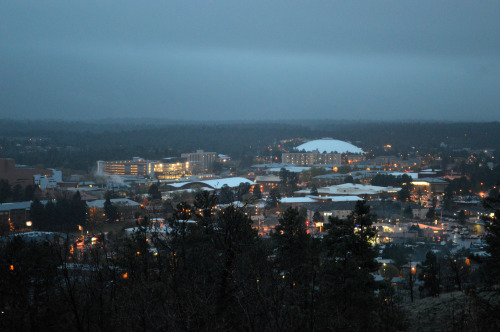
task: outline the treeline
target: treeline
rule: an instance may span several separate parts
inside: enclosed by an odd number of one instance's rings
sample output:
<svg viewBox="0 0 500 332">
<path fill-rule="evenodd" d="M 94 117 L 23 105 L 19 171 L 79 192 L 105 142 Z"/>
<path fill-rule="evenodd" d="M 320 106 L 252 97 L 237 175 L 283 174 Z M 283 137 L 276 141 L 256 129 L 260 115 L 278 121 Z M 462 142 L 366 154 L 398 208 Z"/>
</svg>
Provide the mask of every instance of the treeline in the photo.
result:
<svg viewBox="0 0 500 332">
<path fill-rule="evenodd" d="M 30 211 L 31 221 L 36 229 L 47 231 L 68 232 L 73 232 L 77 230 L 79 225 L 81 226 L 85 225 L 87 217 L 87 212 L 88 208 L 85 201 L 81 200 L 80 193 L 77 191 L 71 199 L 64 197 L 60 197 L 55 202 L 52 200 L 48 200 L 44 205 L 38 198 L 34 198 L 31 204 Z"/>
<path fill-rule="evenodd" d="M 389 282 L 375 282 L 372 273 L 378 270 L 389 280 L 398 273 L 410 253 L 406 247 L 387 247 L 382 255 L 393 258 L 398 269 L 380 268 L 375 259 L 376 253 L 371 243 L 376 235 L 370 210 L 364 202 L 358 202 L 354 211 L 346 220 L 330 218 L 324 238 L 314 238 L 307 233 L 304 216 L 300 210 L 290 208 L 283 213 L 274 234 L 268 239 L 258 237 L 248 216 L 240 209 L 229 207 L 214 215 L 211 207 L 218 203 L 216 195 L 199 192 L 192 206 L 181 202 L 165 227 L 157 227 L 145 215 L 137 231 L 129 236 L 110 235 L 98 239 L 97 243 L 87 250 L 79 251 L 71 241 L 24 242 L 18 237 L 0 243 L 0 305 L 2 309 L 0 329 L 15 331 L 33 330 L 98 331 L 118 330 L 125 331 L 147 330 L 152 331 L 329 331 L 392 331 L 405 330 L 414 322 L 408 321 Z M 438 296 L 444 283 L 452 289 L 463 289 L 474 305 L 473 310 L 465 312 L 459 326 L 467 328 L 473 315 L 476 331 L 490 331 L 498 328 L 498 297 L 500 235 L 498 197 L 486 201 L 496 214 L 487 220 L 489 257 L 483 257 L 483 277 L 480 282 L 468 279 L 466 267 L 453 256 L 438 258 L 430 252 L 423 263 L 421 273 L 413 277 L 423 280 L 422 295 Z"/>
<path fill-rule="evenodd" d="M 37 190 L 36 186 L 29 185 L 24 188 L 18 184 L 12 187 L 7 180 L 0 179 L 0 203 L 12 202 L 29 201 L 33 199 Z"/>
<path fill-rule="evenodd" d="M 377 155 L 384 154 L 382 147 L 387 144 L 392 144 L 391 154 L 414 152 L 416 147 L 421 152 L 431 149 L 438 149 L 440 142 L 447 144 L 449 148 L 495 148 L 500 151 L 499 123 L 381 123 L 359 122 L 313 121 L 270 123 L 194 123 L 181 122 L 172 124 L 159 121 L 155 124 L 149 123 L 123 123 L 110 121 L 98 123 L 48 122 L 21 122 L 1 120 L 0 157 L 15 158 L 18 163 L 48 167 L 67 168 L 79 170 L 88 170 L 95 166 L 96 160 L 117 160 L 140 156 L 151 159 L 160 159 L 199 149 L 228 154 L 234 159 L 247 160 L 245 164 L 251 164 L 253 156 L 274 156 L 276 151 L 269 151 L 266 147 L 279 143 L 279 139 L 303 138 L 312 139 L 327 137 L 350 141 L 368 150 L 374 150 Z M 31 136 L 39 139 L 30 141 Z"/>
<path fill-rule="evenodd" d="M 323 239 L 313 238 L 306 232 L 305 217 L 298 210 L 290 208 L 281 217 L 275 233 L 270 239 L 260 238 L 252 227 L 252 221 L 239 209 L 230 206 L 213 216 L 211 206 L 217 199 L 208 193 L 199 193 L 193 207 L 184 203 L 179 205 L 166 228 L 147 228 L 147 219 L 137 232 L 128 237 L 111 236 L 82 254 L 68 245 L 52 243 L 23 243 L 17 238 L 1 247 L 1 299 L 4 312 L 0 320 L 0 328 L 6 330 L 30 330 L 101 331 L 113 330 L 132 331 L 140 330 L 157 331 L 305 331 L 322 330 L 392 331 L 404 329 L 407 323 L 396 302 L 389 283 L 375 283 L 372 273 L 379 269 L 371 242 L 375 235 L 369 208 L 360 202 L 348 220 L 331 219 L 328 234 Z M 197 220 L 196 225 L 185 220 Z"/>
</svg>

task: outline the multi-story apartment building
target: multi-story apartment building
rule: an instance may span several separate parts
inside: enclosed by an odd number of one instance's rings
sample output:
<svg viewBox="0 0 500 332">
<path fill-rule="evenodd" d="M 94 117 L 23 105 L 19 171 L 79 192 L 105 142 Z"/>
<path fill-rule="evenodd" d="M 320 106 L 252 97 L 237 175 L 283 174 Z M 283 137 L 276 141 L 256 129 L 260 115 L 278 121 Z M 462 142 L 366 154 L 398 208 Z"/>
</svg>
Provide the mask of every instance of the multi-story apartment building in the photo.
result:
<svg viewBox="0 0 500 332">
<path fill-rule="evenodd" d="M 185 153 L 181 154 L 181 157 L 186 159 L 191 165 L 193 170 L 196 172 L 203 172 L 208 170 L 212 167 L 214 162 L 216 161 L 218 157 L 216 152 L 206 152 L 202 150 L 197 150 L 196 152 L 190 153 Z"/>
<path fill-rule="evenodd" d="M 152 173 L 152 162 L 143 159 L 139 157 L 133 157 L 133 160 L 103 161 L 97 161 L 97 173 L 100 174 L 116 175 L 129 176 L 138 176 L 143 177 L 147 176 Z"/>
<path fill-rule="evenodd" d="M 145 160 L 139 157 L 135 157 L 131 160 L 111 161 L 97 161 L 97 173 L 110 175 L 133 176 L 143 177 L 150 176 L 159 179 L 177 179 L 191 174 L 191 167 L 189 162 L 184 158 L 165 158 L 159 161 L 155 161 Z"/>
<path fill-rule="evenodd" d="M 34 176 L 37 175 L 50 177 L 55 174 L 55 170 L 41 169 L 34 168 L 28 167 L 21 165 L 16 165 L 14 159 L 6 158 L 0 158 L 0 179 L 8 181 L 11 186 L 20 185 L 23 187 L 34 184 Z"/>
<path fill-rule="evenodd" d="M 191 164 L 184 158 L 166 158 L 159 162 L 152 163 L 153 174 L 154 178 L 162 180 L 171 179 L 178 179 L 187 175 L 191 175 L 192 171 L 191 168 Z"/>
<path fill-rule="evenodd" d="M 335 153 L 321 153 L 317 150 L 310 152 L 300 152 L 282 153 L 282 163 L 288 163 L 300 166 L 304 166 L 323 165 L 336 165 L 341 164 L 342 161 L 341 154 Z"/>
</svg>

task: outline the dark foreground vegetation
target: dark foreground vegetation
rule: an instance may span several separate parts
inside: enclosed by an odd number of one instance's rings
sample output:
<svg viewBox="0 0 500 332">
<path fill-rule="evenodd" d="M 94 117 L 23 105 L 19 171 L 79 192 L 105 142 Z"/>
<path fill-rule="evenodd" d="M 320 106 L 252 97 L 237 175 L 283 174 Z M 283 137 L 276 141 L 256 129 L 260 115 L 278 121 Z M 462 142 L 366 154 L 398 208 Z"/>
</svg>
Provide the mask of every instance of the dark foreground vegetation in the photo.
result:
<svg viewBox="0 0 500 332">
<path fill-rule="evenodd" d="M 395 330 L 403 328 L 406 323 L 398 306 L 392 299 L 393 292 L 388 284 L 375 283 L 371 273 L 378 269 L 371 243 L 375 235 L 368 206 L 360 203 L 348 220 L 333 219 L 327 236 L 322 239 L 312 238 L 306 231 L 304 217 L 295 209 L 288 209 L 281 219 L 275 235 L 268 239 L 259 238 L 251 226 L 251 220 L 237 208 L 229 207 L 212 216 L 209 194 L 199 194 L 194 210 L 185 204 L 179 205 L 168 226 L 157 230 L 148 226 L 146 218 L 136 232 L 128 236 L 109 235 L 107 239 L 101 238 L 92 247 L 82 251 L 68 240 L 54 241 L 23 241 L 17 236 L 1 245 L 1 306 L 0 329 L 15 331 L 29 330 L 94 331 L 123 330 L 225 331 L 230 330 L 263 331 L 344 330 Z M 195 219 L 197 223 L 185 223 L 185 219 Z"/>
<path fill-rule="evenodd" d="M 393 331 L 410 329 L 414 326 L 424 326 L 425 317 L 419 317 L 419 322 L 410 319 L 388 282 L 375 282 L 372 273 L 378 270 L 375 249 L 371 244 L 376 234 L 372 226 L 373 216 L 365 203 L 360 201 L 351 215 L 345 220 L 331 218 L 327 234 L 322 238 L 311 237 L 306 231 L 304 215 L 297 209 L 288 208 L 280 219 L 275 233 L 269 238 L 258 237 L 250 219 L 239 209 L 231 206 L 213 214 L 212 206 L 217 203 L 215 196 L 201 191 L 192 206 L 182 203 L 176 207 L 174 215 L 164 227 L 159 227 L 146 216 L 139 218 L 137 231 L 129 234 L 113 234 L 97 239 L 89 247 L 82 247 L 69 237 L 54 237 L 50 240 L 23 241 L 19 236 L 4 240 L 0 248 L 0 329 L 14 331 L 34 330 L 39 331 L 164 331 Z M 490 232 L 488 238 L 490 257 L 484 259 L 484 276 L 481 282 L 467 285 L 464 302 L 474 305 L 460 308 L 469 311 L 455 314 L 456 323 L 441 325 L 454 327 L 458 330 L 493 331 L 500 325 L 496 311 L 500 308 L 498 300 L 500 237 L 498 198 L 491 198 L 488 203 L 496 213 L 488 222 Z"/>
</svg>

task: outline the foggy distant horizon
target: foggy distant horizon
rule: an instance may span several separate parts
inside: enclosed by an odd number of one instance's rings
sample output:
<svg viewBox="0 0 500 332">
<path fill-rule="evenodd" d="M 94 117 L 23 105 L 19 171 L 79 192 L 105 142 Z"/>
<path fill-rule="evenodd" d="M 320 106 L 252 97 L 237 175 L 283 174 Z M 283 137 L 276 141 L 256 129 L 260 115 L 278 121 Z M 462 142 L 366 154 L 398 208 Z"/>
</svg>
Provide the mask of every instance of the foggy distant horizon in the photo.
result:
<svg viewBox="0 0 500 332">
<path fill-rule="evenodd" d="M 165 121 L 256 122 L 290 120 L 320 121 L 324 120 L 390 122 L 488 122 L 500 120 L 500 1 L 486 1 L 479 4 L 465 1 L 451 2 L 419 1 L 391 2 L 312 2 L 262 1 L 164 2 L 34 1 L 7 1 L 0 3 L 0 119 L 74 121 Z"/>
</svg>

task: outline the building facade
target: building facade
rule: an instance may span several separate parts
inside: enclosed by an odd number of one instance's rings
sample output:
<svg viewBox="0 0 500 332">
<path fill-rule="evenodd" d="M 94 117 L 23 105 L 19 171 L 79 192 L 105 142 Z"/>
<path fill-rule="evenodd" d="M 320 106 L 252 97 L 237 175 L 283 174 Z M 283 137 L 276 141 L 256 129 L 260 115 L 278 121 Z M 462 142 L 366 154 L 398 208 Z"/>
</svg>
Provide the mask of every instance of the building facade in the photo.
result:
<svg viewBox="0 0 500 332">
<path fill-rule="evenodd" d="M 29 167 L 16 165 L 14 159 L 6 158 L 0 158 L 0 180 L 4 180 L 8 181 L 11 186 L 19 185 L 23 187 L 34 184 L 34 176 L 37 175 L 50 177 L 54 176 L 54 172 L 52 170 L 31 168 Z"/>
<path fill-rule="evenodd" d="M 341 154 L 335 153 L 321 153 L 317 150 L 310 152 L 298 152 L 282 153 L 282 163 L 288 163 L 300 166 L 312 166 L 316 164 L 323 165 L 330 165 L 341 164 L 342 160 Z"/>
<path fill-rule="evenodd" d="M 155 161 L 145 160 L 135 156 L 132 160 L 110 161 L 97 161 L 97 173 L 104 175 L 136 176 L 139 177 L 152 177 L 158 179 L 178 179 L 192 174 L 191 165 L 185 158 L 165 158 L 159 161 Z"/>
<path fill-rule="evenodd" d="M 97 173 L 100 174 L 114 175 L 129 176 L 137 176 L 144 177 L 152 172 L 152 167 L 151 163 L 139 157 L 135 157 L 131 160 L 107 161 L 97 161 Z"/>
<path fill-rule="evenodd" d="M 196 152 L 190 153 L 185 153 L 181 154 L 181 158 L 185 158 L 191 165 L 194 172 L 203 172 L 209 170 L 217 159 L 218 157 L 216 152 L 206 152 L 202 150 L 197 150 Z"/>
</svg>

